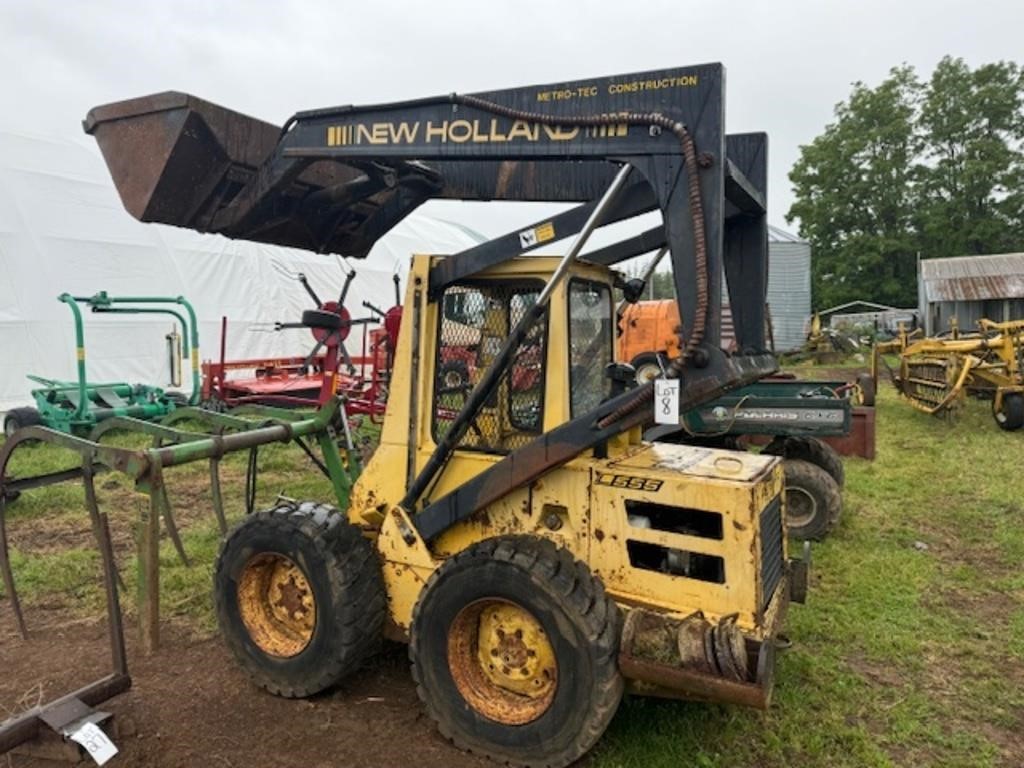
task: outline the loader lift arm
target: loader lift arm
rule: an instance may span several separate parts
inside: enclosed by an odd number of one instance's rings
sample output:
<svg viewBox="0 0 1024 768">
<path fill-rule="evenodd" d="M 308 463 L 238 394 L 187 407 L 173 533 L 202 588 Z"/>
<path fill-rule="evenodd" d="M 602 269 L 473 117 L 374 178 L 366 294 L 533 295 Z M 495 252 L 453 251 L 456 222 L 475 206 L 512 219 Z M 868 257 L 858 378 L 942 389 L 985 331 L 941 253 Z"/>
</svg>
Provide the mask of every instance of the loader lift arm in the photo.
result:
<svg viewBox="0 0 1024 768">
<path fill-rule="evenodd" d="M 126 208 L 140 220 L 162 222 L 239 238 L 361 257 L 393 226 L 427 199 L 522 200 L 581 203 L 565 213 L 445 259 L 430 275 L 425 300 L 435 301 L 445 286 L 483 269 L 581 231 L 593 217 L 602 196 L 625 166 L 631 169 L 629 181 L 604 205 L 599 225 L 660 209 L 664 227 L 594 253 L 594 259 L 609 265 L 654 248 L 669 247 L 687 352 L 669 374 L 682 377 L 682 411 L 776 370 L 775 360 L 765 351 L 763 312 L 767 276 L 766 195 L 766 138 L 762 133 L 727 137 L 724 130 L 724 69 L 713 64 L 615 77 L 361 107 L 343 107 L 298 113 L 282 129 L 184 94 L 166 93 L 96 108 L 86 117 L 85 130 L 97 139 Z M 536 438 L 446 497 L 424 503 L 423 495 L 452 448 L 441 446 L 418 478 L 408 477 L 410 491 L 404 503 L 427 541 L 505 493 L 646 420 L 653 384 L 608 400 L 590 412 Z M 742 356 L 729 357 L 719 348 L 723 274 L 727 282 Z M 468 423 L 474 415 L 467 406 L 452 426 Z M 491 370 L 479 386 L 498 380 Z M 471 400 L 484 402 L 486 391 Z"/>
</svg>

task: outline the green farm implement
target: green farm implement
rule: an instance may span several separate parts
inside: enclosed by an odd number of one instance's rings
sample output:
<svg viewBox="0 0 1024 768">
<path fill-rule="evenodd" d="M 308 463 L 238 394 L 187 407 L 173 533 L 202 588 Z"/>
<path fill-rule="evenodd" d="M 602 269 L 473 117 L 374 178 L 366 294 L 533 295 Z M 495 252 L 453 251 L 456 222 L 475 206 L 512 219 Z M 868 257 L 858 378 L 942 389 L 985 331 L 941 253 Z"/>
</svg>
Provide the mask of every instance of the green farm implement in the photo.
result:
<svg viewBox="0 0 1024 768">
<path fill-rule="evenodd" d="M 116 297 L 100 292 L 87 298 L 64 293 L 57 298 L 71 309 L 75 326 L 77 377 L 75 381 L 62 381 L 31 375 L 27 377 L 41 386 L 31 391 L 36 407 L 11 409 L 4 421 L 4 434 L 9 437 L 22 427 L 41 425 L 64 433 L 85 436 L 99 423 L 113 417 L 126 417 L 143 420 L 156 420 L 168 415 L 177 407 L 198 404 L 200 393 L 199 342 L 196 314 L 191 304 L 183 297 Z M 157 386 L 121 382 L 99 383 L 88 381 L 86 373 L 86 358 L 82 312 L 79 305 L 88 306 L 93 313 L 128 315 L 160 314 L 170 316 L 181 325 L 181 353 L 191 361 L 192 387 L 190 395 L 164 390 Z M 172 348 L 172 368 L 181 360 L 177 348 Z"/>
<path fill-rule="evenodd" d="M 0 754 L 35 737 L 45 725 L 59 731 L 77 717 L 103 717 L 93 707 L 130 687 L 119 595 L 119 577 L 106 515 L 100 511 L 94 477 L 101 472 L 119 472 L 133 479 L 136 490 L 148 495 L 148 504 L 143 504 L 137 526 L 137 601 L 140 648 L 152 653 L 159 645 L 159 543 L 161 519 L 181 559 L 188 564 L 165 481 L 165 470 L 197 461 L 208 461 L 210 473 L 210 504 L 222 534 L 227 533 L 219 469 L 223 456 L 245 450 L 250 455 L 246 503 L 251 508 L 256 484 L 256 457 L 259 447 L 276 443 L 296 443 L 331 481 L 337 505 L 347 507 L 351 488 L 362 468 L 349 431 L 343 401 L 337 397 L 319 408 L 314 414 L 246 405 L 246 415 L 215 413 L 187 406 L 177 408 L 158 423 L 115 414 L 96 424 L 86 438 L 38 425 L 20 428 L 0 446 L 0 572 L 20 632 L 26 639 L 29 631 L 16 590 L 6 531 L 6 506 L 23 491 L 75 480 L 83 481 L 88 517 L 101 554 L 103 584 L 105 589 L 112 670 L 83 687 L 45 706 L 33 708 L 0 723 Z M 33 441 L 60 447 L 78 453 L 79 465 L 31 477 L 11 478 L 7 473 L 12 454 Z M 108 433 L 125 433 L 148 436 L 153 442 L 150 448 L 125 448 L 104 443 Z"/>
<path fill-rule="evenodd" d="M 806 381 L 768 378 L 735 390 L 682 414 L 678 425 L 658 425 L 645 431 L 645 438 L 654 441 L 736 449 L 762 444 L 764 454 L 782 456 L 785 476 L 786 511 L 789 534 L 797 540 L 821 540 L 838 524 L 842 509 L 842 489 L 845 475 L 841 456 L 825 439 L 844 437 L 852 433 L 855 400 L 862 391 L 859 386 L 837 381 Z"/>
</svg>

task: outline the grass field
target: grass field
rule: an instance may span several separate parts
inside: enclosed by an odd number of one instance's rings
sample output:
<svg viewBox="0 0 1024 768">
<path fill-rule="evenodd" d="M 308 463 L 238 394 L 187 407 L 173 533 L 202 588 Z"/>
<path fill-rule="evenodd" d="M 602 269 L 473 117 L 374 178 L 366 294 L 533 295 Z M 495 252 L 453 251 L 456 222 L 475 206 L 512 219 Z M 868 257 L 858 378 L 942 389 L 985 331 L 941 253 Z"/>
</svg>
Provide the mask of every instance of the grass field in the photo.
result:
<svg viewBox="0 0 1024 768">
<path fill-rule="evenodd" d="M 829 540 L 816 546 L 809 604 L 792 608 L 787 628 L 794 646 L 780 655 L 774 706 L 766 714 L 727 707 L 638 699 L 627 700 L 591 759 L 594 766 L 1024 766 L 1024 432 L 1003 433 L 995 426 L 985 403 L 972 402 L 955 427 L 912 410 L 887 390 L 880 394 L 877 461 L 848 460 L 844 518 Z M 102 602 L 94 582 L 97 561 L 76 485 L 29 493 L 9 510 L 15 565 L 22 595 L 31 603 L 95 610 Z M 214 632 L 209 596 L 211 567 L 219 536 L 205 499 L 205 466 L 176 469 L 170 480 L 187 548 L 201 564 L 186 570 L 165 543 L 162 554 L 163 614 L 203 635 Z M 329 499 L 329 484 L 310 470 L 299 451 L 276 446 L 261 451 L 261 504 L 278 494 Z M 141 501 L 120 477 L 100 477 L 101 498 L 125 561 L 130 557 L 130 531 Z M 244 457 L 236 456 L 223 462 L 230 517 L 241 517 Z M 58 463 L 52 452 L 40 447 L 25 452 L 16 471 L 26 474 Z M 131 562 L 126 562 L 127 606 L 131 610 Z"/>
<path fill-rule="evenodd" d="M 780 656 L 775 704 L 768 713 L 692 704 L 631 700 L 622 707 L 595 760 L 599 766 L 695 765 L 700 766 L 1024 766 L 1024 433 L 1003 433 L 995 426 L 986 403 L 972 402 L 956 427 L 914 411 L 885 389 L 878 405 L 878 456 L 874 462 L 848 458 L 844 518 L 830 539 L 815 547 L 812 589 L 807 605 L 792 608 L 787 628 L 795 645 Z"/>
</svg>

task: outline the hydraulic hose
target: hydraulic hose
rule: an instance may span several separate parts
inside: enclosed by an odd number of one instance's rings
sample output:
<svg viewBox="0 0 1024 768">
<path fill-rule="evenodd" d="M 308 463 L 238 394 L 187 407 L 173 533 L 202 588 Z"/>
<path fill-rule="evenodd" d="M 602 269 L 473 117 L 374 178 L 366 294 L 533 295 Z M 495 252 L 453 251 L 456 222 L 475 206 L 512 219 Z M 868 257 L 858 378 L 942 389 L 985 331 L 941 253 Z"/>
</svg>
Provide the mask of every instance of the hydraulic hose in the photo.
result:
<svg viewBox="0 0 1024 768">
<path fill-rule="evenodd" d="M 709 277 L 705 223 L 700 190 L 698 159 L 693 138 L 685 125 L 657 113 L 626 112 L 613 114 L 557 116 L 512 108 L 469 95 L 451 94 L 452 103 L 467 106 L 508 118 L 549 125 L 578 126 L 593 127 L 624 124 L 633 125 L 653 125 L 672 132 L 678 139 L 687 174 L 689 207 L 692 219 L 697 302 L 693 328 L 683 346 L 681 354 L 670 363 L 666 373 L 671 378 L 679 378 L 686 361 L 691 358 L 704 339 L 708 312 Z M 599 427 L 603 428 L 640 408 L 653 398 L 653 382 L 648 382 L 637 390 L 636 395 L 598 423 Z"/>
</svg>

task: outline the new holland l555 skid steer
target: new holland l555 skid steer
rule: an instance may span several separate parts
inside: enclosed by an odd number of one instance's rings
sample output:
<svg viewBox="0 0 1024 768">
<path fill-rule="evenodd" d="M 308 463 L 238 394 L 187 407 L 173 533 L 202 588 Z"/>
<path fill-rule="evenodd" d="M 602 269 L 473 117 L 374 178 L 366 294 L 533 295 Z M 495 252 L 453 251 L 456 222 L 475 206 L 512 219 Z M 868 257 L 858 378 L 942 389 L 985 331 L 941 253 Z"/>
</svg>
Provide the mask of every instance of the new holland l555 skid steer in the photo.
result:
<svg viewBox="0 0 1024 768">
<path fill-rule="evenodd" d="M 215 604 L 222 632 L 235 656 L 257 684 L 284 697 L 311 696 L 356 670 L 385 635 L 407 640 L 419 694 L 442 733 L 464 748 L 518 765 L 566 766 L 593 746 L 610 722 L 624 690 L 766 707 L 772 690 L 775 637 L 789 602 L 805 596 L 807 560 L 788 560 L 778 458 L 640 441 L 640 428 L 654 416 L 654 389 L 614 363 L 613 286 L 638 294 L 609 267 L 663 245 L 670 251 L 680 309 L 683 354 L 665 372 L 680 383 L 677 410 L 681 412 L 776 370 L 763 339 L 767 251 L 765 211 L 766 136 L 724 134 L 724 69 L 714 64 L 558 84 L 299 113 L 280 128 L 180 93 L 166 93 L 94 108 L 84 126 L 97 139 L 126 208 L 139 219 L 358 258 L 403 217 L 429 198 L 578 202 L 578 206 L 455 255 L 413 257 L 380 446 L 356 482 L 346 509 L 290 501 L 248 517 L 226 538 L 215 570 Z M 652 230 L 590 252 L 584 246 L 595 227 L 659 210 L 664 221 Z M 741 354 L 728 356 L 718 346 L 723 276 L 727 281 Z M 440 374 L 444 362 L 471 354 L 476 358 L 464 386 L 451 386 Z M 566 237 L 575 237 L 564 258 L 525 255 Z M 337 315 L 310 310 L 303 321 L 312 327 L 337 328 Z"/>
</svg>

